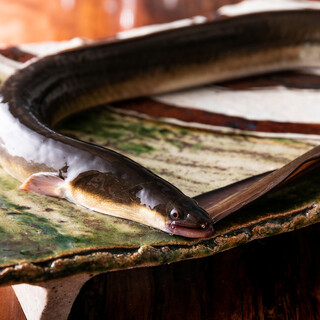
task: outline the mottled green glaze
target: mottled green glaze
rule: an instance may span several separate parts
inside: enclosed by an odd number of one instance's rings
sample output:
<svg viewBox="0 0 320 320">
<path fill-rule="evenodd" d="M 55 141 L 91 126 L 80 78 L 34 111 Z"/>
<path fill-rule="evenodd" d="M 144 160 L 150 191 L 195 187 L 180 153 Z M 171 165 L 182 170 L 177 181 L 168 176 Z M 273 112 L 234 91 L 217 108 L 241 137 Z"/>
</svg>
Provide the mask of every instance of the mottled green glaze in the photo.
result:
<svg viewBox="0 0 320 320">
<path fill-rule="evenodd" d="M 145 265 L 151 265 L 210 255 L 255 239 L 293 230 L 319 221 L 320 186 L 311 177 L 281 191 L 264 198 L 224 220 L 215 227 L 217 231 L 213 239 L 201 241 L 172 236 L 160 231 L 132 222 L 108 216 L 81 208 L 64 200 L 46 197 L 18 190 L 19 183 L 0 168 L 0 284 L 26 281 L 31 282 L 60 277 L 79 272 L 96 272 Z M 105 108 L 101 108 L 69 119 L 59 128 L 63 133 L 119 151 L 144 165 L 171 182 L 191 196 L 222 186 L 255 174 L 277 168 L 311 148 L 309 143 L 279 139 L 263 139 L 247 136 L 225 135 L 161 124 L 115 113 Z"/>
</svg>

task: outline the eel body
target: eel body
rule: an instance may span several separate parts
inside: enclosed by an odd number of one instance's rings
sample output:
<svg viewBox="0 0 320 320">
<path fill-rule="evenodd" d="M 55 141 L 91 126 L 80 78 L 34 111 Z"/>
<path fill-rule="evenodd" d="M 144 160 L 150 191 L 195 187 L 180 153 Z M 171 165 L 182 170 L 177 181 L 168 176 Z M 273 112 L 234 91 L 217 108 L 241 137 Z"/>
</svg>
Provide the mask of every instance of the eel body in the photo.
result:
<svg viewBox="0 0 320 320">
<path fill-rule="evenodd" d="M 116 152 L 67 137 L 54 131 L 54 126 L 65 117 L 88 108 L 116 101 L 245 76 L 278 70 L 320 66 L 320 12 L 307 10 L 253 14 L 201 24 L 119 41 L 100 42 L 40 59 L 19 70 L 4 82 L 1 88 L 0 123 L 0 164 L 12 175 L 22 182 L 21 188 L 42 194 L 65 198 L 80 205 L 99 212 L 136 221 L 171 233 L 189 237 L 207 237 L 213 235 L 212 216 L 223 217 L 247 204 L 291 177 L 303 167 L 311 164 L 320 155 L 318 147 L 283 168 L 243 184 L 240 188 L 229 189 L 218 196 L 204 195 L 194 199 L 189 198 L 174 186 L 128 158 Z"/>
</svg>

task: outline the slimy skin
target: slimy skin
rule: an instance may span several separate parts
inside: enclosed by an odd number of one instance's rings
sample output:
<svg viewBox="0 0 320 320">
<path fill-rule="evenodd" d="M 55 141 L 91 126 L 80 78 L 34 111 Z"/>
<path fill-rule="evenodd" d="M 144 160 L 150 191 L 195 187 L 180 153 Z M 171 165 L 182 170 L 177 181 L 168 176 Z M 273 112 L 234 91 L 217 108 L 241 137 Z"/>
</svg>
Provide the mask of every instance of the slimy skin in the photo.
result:
<svg viewBox="0 0 320 320">
<path fill-rule="evenodd" d="M 199 206 L 195 200 L 188 197 L 174 186 L 130 159 L 116 152 L 59 134 L 53 128 L 62 119 L 72 114 L 101 104 L 189 87 L 222 80 L 276 70 L 320 65 L 320 11 L 293 11 L 254 14 L 187 27 L 119 41 L 102 42 L 46 57 L 30 64 L 7 79 L 1 87 L 0 120 L 0 164 L 12 175 L 22 182 L 21 189 L 62 198 L 96 211 L 131 220 L 171 233 L 192 238 L 208 237 L 213 234 L 212 220 L 207 212 Z M 256 198 L 248 193 L 226 202 L 228 207 L 238 209 L 245 200 Z M 224 206 L 222 211 L 230 213 Z"/>
</svg>

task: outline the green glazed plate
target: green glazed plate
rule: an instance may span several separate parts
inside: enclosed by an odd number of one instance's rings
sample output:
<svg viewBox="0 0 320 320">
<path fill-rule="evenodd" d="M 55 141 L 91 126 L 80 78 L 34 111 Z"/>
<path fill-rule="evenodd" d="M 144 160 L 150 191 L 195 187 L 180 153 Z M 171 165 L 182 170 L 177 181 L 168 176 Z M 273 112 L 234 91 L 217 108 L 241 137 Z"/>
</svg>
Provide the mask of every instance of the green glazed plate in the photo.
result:
<svg viewBox="0 0 320 320">
<path fill-rule="evenodd" d="M 294 230 L 320 221 L 319 209 L 320 189 L 313 174 L 292 186 L 263 198 L 252 205 L 223 220 L 216 225 L 216 233 L 211 239 L 201 240 L 188 239 L 168 234 L 136 223 L 90 211 L 63 200 L 38 195 L 18 190 L 19 182 L 10 176 L 0 168 L 0 284 L 42 281 L 83 272 L 100 272 L 140 266 L 154 265 L 207 256 L 243 244 L 252 240 Z M 144 120 L 112 111 L 105 106 L 73 117 L 64 122 L 59 130 L 65 134 L 115 150 L 132 158 L 172 183 L 188 195 L 193 196 L 220 187 L 256 174 L 278 168 L 314 146 L 308 143 L 295 140 L 258 138 L 247 135 L 227 135 Z"/>
</svg>

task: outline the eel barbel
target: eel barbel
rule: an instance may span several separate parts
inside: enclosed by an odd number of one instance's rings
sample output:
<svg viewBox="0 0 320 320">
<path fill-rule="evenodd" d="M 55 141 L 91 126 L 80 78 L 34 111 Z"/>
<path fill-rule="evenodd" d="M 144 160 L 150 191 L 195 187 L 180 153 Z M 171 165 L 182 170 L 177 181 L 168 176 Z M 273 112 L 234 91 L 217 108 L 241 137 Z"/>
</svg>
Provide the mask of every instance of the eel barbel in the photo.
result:
<svg viewBox="0 0 320 320">
<path fill-rule="evenodd" d="M 268 12 L 251 14 L 194 25 L 123 40 L 103 41 L 42 58 L 17 71 L 3 83 L 1 88 L 0 119 L 0 164 L 12 175 L 22 182 L 21 189 L 28 190 L 41 194 L 63 198 L 92 210 L 138 222 L 170 233 L 193 238 L 208 237 L 213 234 L 213 222 L 210 216 L 225 216 L 247 204 L 287 179 L 304 166 L 319 156 L 319 146 L 290 164 L 235 192 L 219 198 L 215 204 L 210 203 L 206 211 L 202 207 L 209 203 L 206 198 L 199 198 L 200 205 L 171 184 L 130 159 L 116 152 L 62 135 L 54 130 L 55 125 L 67 116 L 92 107 L 112 102 L 256 74 L 280 70 L 320 66 L 320 11 L 304 10 L 300 11 Z"/>
</svg>

